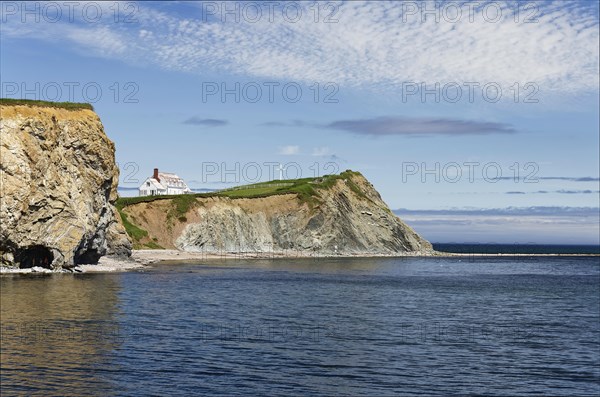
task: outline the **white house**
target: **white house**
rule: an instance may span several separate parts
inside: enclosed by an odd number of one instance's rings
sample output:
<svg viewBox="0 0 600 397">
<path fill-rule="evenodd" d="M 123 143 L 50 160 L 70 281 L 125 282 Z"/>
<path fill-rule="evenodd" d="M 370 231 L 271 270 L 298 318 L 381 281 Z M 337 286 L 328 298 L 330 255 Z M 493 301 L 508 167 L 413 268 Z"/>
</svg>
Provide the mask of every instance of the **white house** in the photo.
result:
<svg viewBox="0 0 600 397">
<path fill-rule="evenodd" d="M 153 176 L 146 179 L 139 188 L 139 196 L 162 195 L 172 195 L 192 193 L 191 189 L 187 185 L 177 174 L 161 172 L 156 168 L 154 170 Z"/>
</svg>

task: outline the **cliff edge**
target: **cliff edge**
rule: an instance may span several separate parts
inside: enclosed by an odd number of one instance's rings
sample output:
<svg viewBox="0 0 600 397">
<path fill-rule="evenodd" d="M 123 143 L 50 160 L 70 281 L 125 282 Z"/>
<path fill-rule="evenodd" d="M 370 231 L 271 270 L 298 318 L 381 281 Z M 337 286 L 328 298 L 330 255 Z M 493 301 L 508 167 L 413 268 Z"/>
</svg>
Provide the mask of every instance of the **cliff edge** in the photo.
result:
<svg viewBox="0 0 600 397">
<path fill-rule="evenodd" d="M 32 267 L 37 266 L 55 269 L 72 267 L 79 264 L 95 264 L 102 255 L 131 256 L 131 242 L 125 231 L 114 205 L 117 198 L 117 187 L 119 172 L 115 162 L 115 148 L 113 142 L 108 139 L 99 118 L 89 105 L 65 104 L 39 104 L 35 102 L 2 100 L 0 107 L 0 265 L 11 267 Z"/>
<path fill-rule="evenodd" d="M 391 212 L 371 183 L 358 172 L 347 171 L 339 175 L 288 181 L 276 181 L 208 194 L 174 196 L 123 198 L 118 204 L 128 231 L 134 240 L 134 248 L 154 248 L 177 249 L 190 252 L 221 253 L 226 252 L 253 253 L 286 252 L 304 256 L 317 255 L 379 255 L 426 254 L 433 252 L 432 246 Z"/>
</svg>

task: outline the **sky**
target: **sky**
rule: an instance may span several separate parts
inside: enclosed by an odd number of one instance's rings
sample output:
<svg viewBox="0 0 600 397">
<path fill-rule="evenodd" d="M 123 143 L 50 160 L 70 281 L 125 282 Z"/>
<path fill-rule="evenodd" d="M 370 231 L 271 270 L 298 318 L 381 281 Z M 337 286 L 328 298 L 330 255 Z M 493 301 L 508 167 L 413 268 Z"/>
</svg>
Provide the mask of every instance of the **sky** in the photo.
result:
<svg viewBox="0 0 600 397">
<path fill-rule="evenodd" d="M 117 149 L 121 194 L 128 195 L 156 168 L 181 175 L 193 189 L 214 189 L 274 179 L 316 176 L 350 169 L 360 171 L 373 183 L 389 206 L 426 238 L 435 242 L 542 243 L 599 243 L 599 13 L 597 1 L 360 2 L 14 2 L 0 2 L 0 75 L 2 97 L 92 103 Z"/>
</svg>

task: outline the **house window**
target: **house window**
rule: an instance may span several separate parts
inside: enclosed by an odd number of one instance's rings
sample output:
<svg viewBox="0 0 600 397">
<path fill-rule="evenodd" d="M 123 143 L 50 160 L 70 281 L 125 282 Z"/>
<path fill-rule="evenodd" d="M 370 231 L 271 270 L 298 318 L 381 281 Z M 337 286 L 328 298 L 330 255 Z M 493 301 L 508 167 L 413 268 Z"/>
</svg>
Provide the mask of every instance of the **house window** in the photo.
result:
<svg viewBox="0 0 600 397">
<path fill-rule="evenodd" d="M 150 186 L 150 182 L 146 182 L 146 186 Z"/>
</svg>

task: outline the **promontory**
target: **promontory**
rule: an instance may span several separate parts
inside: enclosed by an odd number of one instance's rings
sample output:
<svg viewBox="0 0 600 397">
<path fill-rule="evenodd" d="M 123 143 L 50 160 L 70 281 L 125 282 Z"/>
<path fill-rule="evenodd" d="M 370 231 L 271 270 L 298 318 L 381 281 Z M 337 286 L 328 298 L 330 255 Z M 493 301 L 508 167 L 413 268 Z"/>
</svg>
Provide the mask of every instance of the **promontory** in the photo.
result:
<svg viewBox="0 0 600 397">
<path fill-rule="evenodd" d="M 427 255 L 433 253 L 432 245 L 392 213 L 372 184 L 359 172 L 348 170 L 338 175 L 259 183 L 210 193 L 120 198 L 117 194 L 119 171 L 115 161 L 115 146 L 105 133 L 101 121 L 90 105 L 66 103 L 60 104 L 18 100 L 0 100 L 0 266 L 16 268 L 41 267 L 54 270 L 67 269 L 83 264 L 96 264 L 102 256 L 109 255 L 124 260 L 131 255 L 132 249 L 165 249 L 208 254 L 222 253 L 261 254 L 273 252 L 302 256 L 332 256 Z"/>
</svg>

